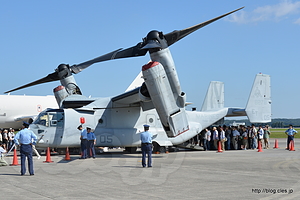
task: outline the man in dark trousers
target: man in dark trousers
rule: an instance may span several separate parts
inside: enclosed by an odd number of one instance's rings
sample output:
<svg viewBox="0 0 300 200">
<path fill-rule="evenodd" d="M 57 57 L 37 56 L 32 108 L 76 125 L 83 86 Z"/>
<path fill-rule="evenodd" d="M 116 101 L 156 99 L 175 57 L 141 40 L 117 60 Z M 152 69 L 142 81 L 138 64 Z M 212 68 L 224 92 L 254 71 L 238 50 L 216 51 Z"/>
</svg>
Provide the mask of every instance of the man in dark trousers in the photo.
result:
<svg viewBox="0 0 300 200">
<path fill-rule="evenodd" d="M 95 160 L 95 151 L 94 146 L 96 143 L 96 139 L 94 133 L 92 132 L 90 127 L 85 128 L 87 129 L 87 154 L 88 158 L 89 158 L 93 157 Z"/>
<path fill-rule="evenodd" d="M 26 171 L 25 161 L 27 156 L 28 164 L 28 168 L 30 175 L 34 175 L 33 165 L 32 154 L 32 145 L 36 145 L 37 137 L 32 131 L 28 129 L 29 125 L 29 123 L 25 122 L 23 124 L 23 129 L 17 133 L 15 137 L 14 136 L 14 141 L 16 145 L 20 145 L 21 163 L 21 175 L 24 175 Z"/>
<path fill-rule="evenodd" d="M 291 141 L 294 140 L 294 135 L 298 133 L 297 132 L 293 127 L 294 126 L 290 124 L 289 127 L 290 128 L 286 130 L 285 133 L 288 137 L 287 140 L 287 148 L 285 149 L 289 150 L 290 144 Z"/>
<path fill-rule="evenodd" d="M 80 137 L 81 143 L 81 154 L 82 154 L 80 158 L 81 159 L 86 159 L 87 157 L 87 130 L 83 129 L 82 125 L 80 125 L 76 128 L 80 131 L 81 135 Z"/>
<path fill-rule="evenodd" d="M 141 141 L 142 159 L 142 166 L 145 167 L 146 167 L 146 153 L 148 156 L 148 161 L 147 163 L 148 167 L 152 167 L 152 140 L 153 136 L 151 132 L 147 131 L 149 130 L 149 125 L 144 125 L 144 132 L 142 132 L 140 138 L 141 136 Z"/>
</svg>

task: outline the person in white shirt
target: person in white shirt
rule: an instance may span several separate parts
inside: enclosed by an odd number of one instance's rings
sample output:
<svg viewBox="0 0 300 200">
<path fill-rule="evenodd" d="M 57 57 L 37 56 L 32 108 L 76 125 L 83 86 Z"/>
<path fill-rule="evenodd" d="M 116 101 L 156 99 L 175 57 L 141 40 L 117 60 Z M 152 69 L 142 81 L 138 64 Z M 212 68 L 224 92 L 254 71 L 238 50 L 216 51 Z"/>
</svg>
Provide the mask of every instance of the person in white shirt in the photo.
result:
<svg viewBox="0 0 300 200">
<path fill-rule="evenodd" d="M 264 131 L 261 125 L 260 125 L 258 130 L 257 133 L 258 140 L 258 144 L 259 146 L 260 144 L 262 149 L 262 144 L 263 140 Z"/>
<path fill-rule="evenodd" d="M 246 127 L 242 127 L 242 133 L 243 131 L 242 136 L 242 144 L 243 144 L 242 148 L 243 150 L 247 150 L 248 136 L 247 130 Z"/>
<path fill-rule="evenodd" d="M 252 149 L 256 149 L 257 145 L 257 135 L 256 137 L 257 131 L 254 124 L 253 123 L 249 131 L 250 143 L 251 143 L 250 148 Z"/>
<path fill-rule="evenodd" d="M 213 139 L 212 137 L 213 140 L 215 149 L 218 149 L 218 143 L 219 139 L 218 132 L 216 127 L 214 127 L 212 128 L 213 134 L 212 132 Z"/>
<path fill-rule="evenodd" d="M 236 127 L 233 127 L 232 134 L 233 138 L 232 139 L 232 143 L 235 150 L 239 149 L 238 148 L 238 142 L 240 134 Z"/>
<path fill-rule="evenodd" d="M 210 130 L 207 128 L 205 130 L 205 134 L 203 140 L 203 146 L 205 151 L 208 150 L 210 150 L 210 146 L 211 134 Z"/>
<path fill-rule="evenodd" d="M 221 147 L 224 152 L 225 150 L 225 145 L 224 142 L 225 144 L 225 140 L 226 136 L 225 138 L 225 132 L 222 127 L 219 127 L 218 134 L 219 132 L 219 139 L 221 143 Z"/>
<path fill-rule="evenodd" d="M 15 134 L 14 133 L 14 129 L 10 128 L 8 133 L 8 137 L 9 141 L 8 142 L 8 146 L 7 150 L 10 150 L 14 144 L 14 138 Z"/>
<path fill-rule="evenodd" d="M 6 153 L 6 151 L 3 147 L 5 146 L 2 144 L 0 146 L 0 166 L 6 166 L 9 164 L 4 160 L 3 156 L 3 153 Z"/>
</svg>

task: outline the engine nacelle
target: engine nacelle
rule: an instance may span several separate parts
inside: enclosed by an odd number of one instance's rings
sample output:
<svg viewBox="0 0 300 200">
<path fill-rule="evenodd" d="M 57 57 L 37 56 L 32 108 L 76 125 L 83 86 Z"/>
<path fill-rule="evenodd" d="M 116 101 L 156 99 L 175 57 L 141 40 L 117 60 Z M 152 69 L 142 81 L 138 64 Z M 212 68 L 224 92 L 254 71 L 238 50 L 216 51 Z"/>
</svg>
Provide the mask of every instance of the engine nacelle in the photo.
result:
<svg viewBox="0 0 300 200">
<path fill-rule="evenodd" d="M 66 92 L 70 95 L 75 94 L 82 95 L 81 91 L 80 90 L 76 83 L 75 79 L 74 79 L 73 75 L 66 77 L 60 80 L 61 84 L 65 87 Z"/>
<path fill-rule="evenodd" d="M 179 134 L 183 132 L 188 130 L 188 123 L 186 115 L 185 110 L 181 108 L 177 105 L 177 101 L 174 97 L 173 92 L 164 68 L 159 62 L 151 62 L 143 66 L 142 71 L 143 75 L 150 97 L 155 108 L 160 118 L 160 120 L 164 127 L 166 132 L 169 137 L 174 137 Z M 184 97 L 182 97 L 180 105 L 182 104 Z"/>
<path fill-rule="evenodd" d="M 55 97 L 59 107 L 61 107 L 61 103 L 65 98 L 69 96 L 69 95 L 66 90 L 64 86 L 59 86 L 53 89 L 54 95 Z"/>
<path fill-rule="evenodd" d="M 172 92 L 177 103 L 177 98 L 181 98 L 182 91 L 181 90 L 180 84 L 176 70 L 174 61 L 171 54 L 170 50 L 168 48 L 155 52 L 151 53 L 150 56 L 152 61 L 160 62 L 164 69 L 166 74 L 169 81 L 170 87 L 171 85 Z M 185 103 L 184 101 L 183 106 Z M 181 107 L 180 105 L 177 106 Z"/>
</svg>

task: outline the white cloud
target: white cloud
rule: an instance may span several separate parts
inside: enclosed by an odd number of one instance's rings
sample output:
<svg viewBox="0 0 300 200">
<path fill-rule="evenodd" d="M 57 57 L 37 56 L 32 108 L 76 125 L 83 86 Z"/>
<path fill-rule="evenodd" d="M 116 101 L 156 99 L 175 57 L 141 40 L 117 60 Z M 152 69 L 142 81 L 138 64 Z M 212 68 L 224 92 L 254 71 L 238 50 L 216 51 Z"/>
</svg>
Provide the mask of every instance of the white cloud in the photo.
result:
<svg viewBox="0 0 300 200">
<path fill-rule="evenodd" d="M 278 21 L 289 18 L 290 16 L 295 15 L 300 13 L 300 1 L 296 1 L 294 2 L 290 0 L 281 0 L 281 2 L 277 4 L 273 5 L 268 5 L 260 7 L 257 8 L 250 12 L 242 11 L 232 14 L 228 19 L 229 21 L 239 23 L 250 23 L 264 21 Z M 298 20 L 294 23 L 298 24 L 300 23 L 298 18 Z"/>
<path fill-rule="evenodd" d="M 300 25 L 300 18 L 299 18 L 293 23 L 298 24 Z"/>
</svg>

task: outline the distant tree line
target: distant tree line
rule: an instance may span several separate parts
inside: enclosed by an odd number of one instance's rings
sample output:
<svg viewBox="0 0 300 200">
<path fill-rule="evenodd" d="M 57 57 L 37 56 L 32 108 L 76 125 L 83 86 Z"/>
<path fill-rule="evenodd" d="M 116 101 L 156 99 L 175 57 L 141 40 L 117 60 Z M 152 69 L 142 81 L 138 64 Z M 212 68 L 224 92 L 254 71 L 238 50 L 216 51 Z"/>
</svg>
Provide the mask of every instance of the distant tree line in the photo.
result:
<svg viewBox="0 0 300 200">
<path fill-rule="evenodd" d="M 278 118 L 274 119 L 271 119 L 273 120 L 269 123 L 263 124 L 255 124 L 256 126 L 263 125 L 268 125 L 274 128 L 286 128 L 291 124 L 295 127 L 300 127 L 300 118 L 296 119 Z M 227 125 L 233 124 L 234 122 L 239 123 L 244 123 L 247 125 L 245 126 L 250 126 L 251 124 L 249 120 L 248 119 L 234 120 L 229 120 L 225 119 L 224 123 Z"/>
</svg>

